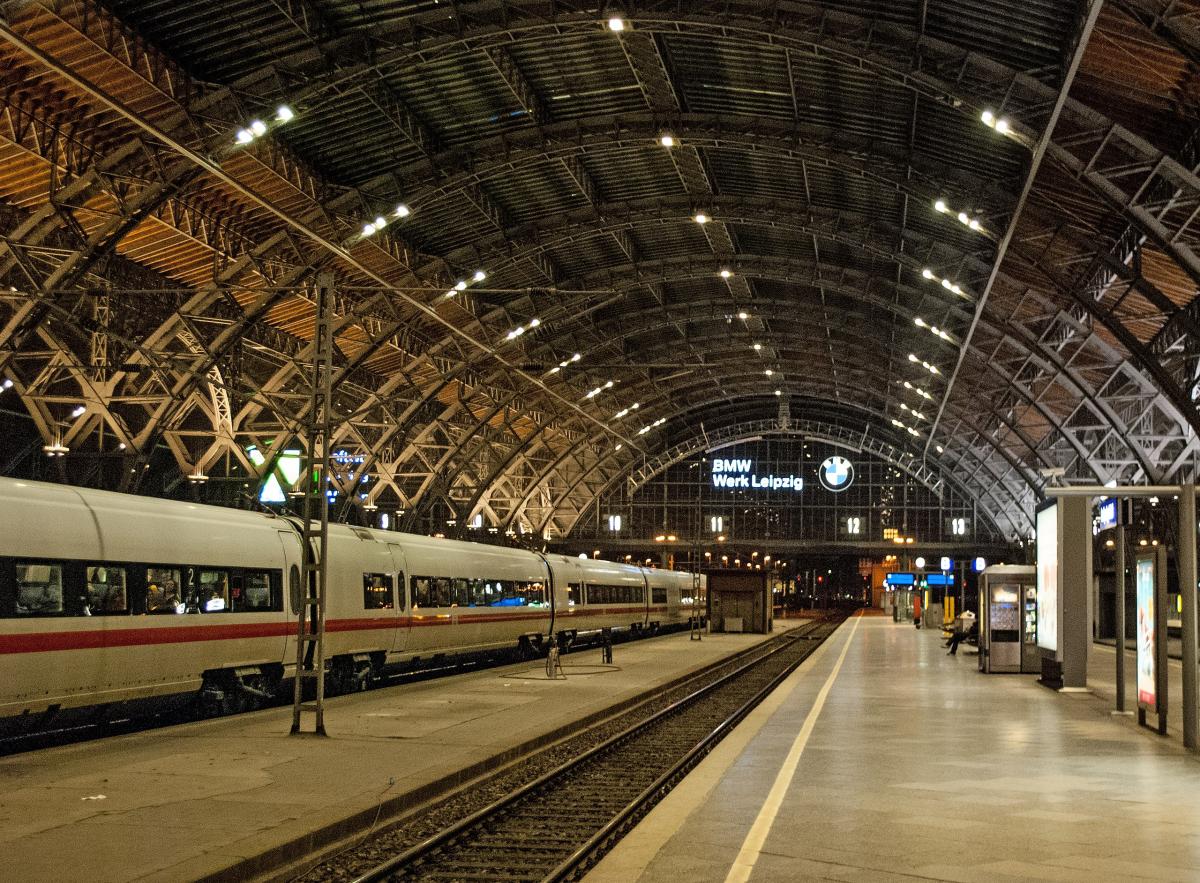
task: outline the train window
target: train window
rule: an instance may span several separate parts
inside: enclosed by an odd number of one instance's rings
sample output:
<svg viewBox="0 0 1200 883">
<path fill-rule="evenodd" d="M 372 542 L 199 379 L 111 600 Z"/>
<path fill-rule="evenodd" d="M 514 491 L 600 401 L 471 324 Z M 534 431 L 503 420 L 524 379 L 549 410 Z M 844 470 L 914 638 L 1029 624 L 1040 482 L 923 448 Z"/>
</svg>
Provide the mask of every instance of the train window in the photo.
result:
<svg viewBox="0 0 1200 883">
<path fill-rule="evenodd" d="M 432 606 L 441 607 L 449 607 L 453 605 L 452 592 L 452 582 L 450 578 L 444 577 L 435 577 L 433 580 L 433 599 Z"/>
<path fill-rule="evenodd" d="M 582 603 L 582 591 L 580 583 L 568 583 L 568 606 L 576 605 Z"/>
<path fill-rule="evenodd" d="M 16 614 L 22 616 L 39 616 L 63 614 L 63 566 L 57 563 L 26 561 L 18 561 L 15 566 L 16 588 Z"/>
<path fill-rule="evenodd" d="M 274 573 L 263 571 L 246 571 L 239 577 L 235 574 L 233 581 L 232 603 L 234 611 L 267 611 L 278 610 L 278 570 Z"/>
<path fill-rule="evenodd" d="M 657 604 L 663 604 L 667 603 L 667 596 L 666 589 L 662 588 L 652 588 L 652 603 Z"/>
<path fill-rule="evenodd" d="M 472 580 L 465 578 L 454 578 L 453 583 L 452 605 L 464 607 L 473 606 Z"/>
<path fill-rule="evenodd" d="M 90 565 L 86 565 L 86 612 L 90 615 L 99 615 L 128 612 L 128 604 L 125 568 L 102 564 Z"/>
<path fill-rule="evenodd" d="M 395 580 L 395 584 L 397 589 L 398 601 L 398 605 L 400 609 L 404 609 L 406 605 L 405 590 L 405 580 L 403 572 L 397 572 Z"/>
<path fill-rule="evenodd" d="M 146 579 L 147 587 L 147 596 L 146 609 L 149 614 L 172 614 L 185 612 L 180 590 L 180 572 L 178 568 L 148 567 Z"/>
<path fill-rule="evenodd" d="M 197 573 L 194 587 L 197 597 L 198 608 L 203 612 L 219 612 L 231 610 L 228 572 L 223 571 L 202 569 Z"/>
<path fill-rule="evenodd" d="M 433 606 L 431 594 L 431 579 L 428 577 L 411 576 L 411 581 L 412 603 L 414 609 Z"/>
<path fill-rule="evenodd" d="M 363 584 L 364 609 L 368 610 L 385 609 L 394 609 L 394 602 L 392 580 L 391 574 L 381 573 L 363 573 Z"/>
<path fill-rule="evenodd" d="M 541 581 L 524 583 L 522 588 L 524 601 L 525 604 L 532 607 L 543 607 L 548 606 L 545 599 L 545 594 L 544 585 Z"/>
</svg>

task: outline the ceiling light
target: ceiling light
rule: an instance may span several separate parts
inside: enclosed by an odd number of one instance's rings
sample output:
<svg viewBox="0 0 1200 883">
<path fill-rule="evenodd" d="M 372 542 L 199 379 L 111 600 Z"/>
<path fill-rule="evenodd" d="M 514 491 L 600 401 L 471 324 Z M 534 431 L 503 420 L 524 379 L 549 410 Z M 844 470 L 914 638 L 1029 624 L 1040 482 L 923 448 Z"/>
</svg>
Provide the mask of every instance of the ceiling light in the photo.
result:
<svg viewBox="0 0 1200 883">
<path fill-rule="evenodd" d="M 721 269 L 720 274 L 721 278 L 726 279 L 730 278 L 732 274 L 728 269 Z"/>
<path fill-rule="evenodd" d="M 952 290 L 952 283 L 947 279 L 943 278 L 941 281 L 941 285 L 948 290 Z"/>
<path fill-rule="evenodd" d="M 914 324 L 918 327 L 926 327 L 925 321 L 920 317 L 914 317 Z"/>
<path fill-rule="evenodd" d="M 508 333 L 506 339 L 511 341 L 525 332 L 524 326 L 518 326 L 509 332 Z"/>
<path fill-rule="evenodd" d="M 981 115 L 981 119 L 984 124 L 990 127 L 994 127 L 996 120 L 994 113 L 989 109 L 984 109 Z"/>
<path fill-rule="evenodd" d="M 935 200 L 934 206 L 935 210 L 940 213 L 944 213 L 948 210 L 946 202 L 942 199 Z"/>
<path fill-rule="evenodd" d="M 573 354 L 573 355 L 570 361 L 573 362 L 578 362 L 581 358 L 581 354 L 577 352 Z"/>
<path fill-rule="evenodd" d="M 755 351 L 759 351 L 763 348 L 762 347 L 761 343 L 754 343 L 752 346 Z"/>
<path fill-rule="evenodd" d="M 764 373 L 767 377 L 773 376 L 774 372 L 772 369 L 766 369 Z"/>
<path fill-rule="evenodd" d="M 749 314 L 744 311 L 738 312 L 738 319 L 745 320 L 749 318 Z"/>
<path fill-rule="evenodd" d="M 376 226 L 372 223 L 368 223 L 363 226 L 362 234 L 364 237 L 372 235 L 376 232 Z"/>
<path fill-rule="evenodd" d="M 386 226 L 387 222 L 385 218 L 381 216 L 377 216 L 374 220 L 374 224 L 377 230 L 382 230 Z"/>
<path fill-rule="evenodd" d="M 407 218 L 411 213 L 411 211 L 407 205 L 403 204 L 400 204 L 395 208 L 394 213 L 397 218 Z"/>
<path fill-rule="evenodd" d="M 187 476 L 187 478 L 190 483 L 197 484 L 202 484 L 208 481 L 208 476 L 199 469 Z"/>
<path fill-rule="evenodd" d="M 623 448 L 623 444 L 619 443 L 617 444 L 616 444 L 614 449 L 615 451 L 619 451 Z"/>
<path fill-rule="evenodd" d="M 243 128 L 238 130 L 235 137 L 236 143 L 241 144 L 247 144 L 254 140 L 254 134 L 248 129 Z"/>
<path fill-rule="evenodd" d="M 661 135 L 660 141 L 661 145 L 668 148 L 675 146 L 675 140 L 672 136 L 668 134 Z"/>
<path fill-rule="evenodd" d="M 922 271 L 923 278 L 927 279 L 933 279 L 934 275 L 929 268 L 924 268 Z"/>
<path fill-rule="evenodd" d="M 537 327 L 541 324 L 540 319 L 535 317 L 528 322 L 528 327 L 532 329 Z"/>
<path fill-rule="evenodd" d="M 467 282 L 463 280 L 458 280 L 454 286 L 455 290 L 460 292 L 464 290 L 467 286 Z"/>
<path fill-rule="evenodd" d="M 937 452 L 940 454 L 944 452 L 944 448 L 940 445 L 936 445 L 935 447 Z"/>
<path fill-rule="evenodd" d="M 780 389 L 776 389 L 775 391 L 774 389 L 774 395 L 779 396 L 781 396 L 781 391 Z"/>
<path fill-rule="evenodd" d="M 982 228 L 980 222 L 976 219 L 971 219 L 968 224 L 969 228 L 974 231 L 979 232 Z"/>
<path fill-rule="evenodd" d="M 486 274 L 483 270 L 478 270 L 474 272 L 472 279 L 476 282 L 480 282 L 486 279 Z"/>
<path fill-rule="evenodd" d="M 1007 134 L 1010 128 L 1008 121 L 1002 118 L 996 121 L 995 130 L 1001 134 Z"/>
<path fill-rule="evenodd" d="M 959 221 L 964 224 L 968 224 L 970 220 L 968 215 L 965 212 L 961 211 L 956 215 Z"/>
<path fill-rule="evenodd" d="M 611 379 L 604 384 L 604 389 L 608 389 L 613 387 L 614 383 Z"/>
<path fill-rule="evenodd" d="M 913 388 L 912 384 L 908 381 L 904 381 L 903 386 L 907 389 L 913 389 Z"/>
<path fill-rule="evenodd" d="M 81 417 L 86 411 L 86 406 L 80 405 L 73 409 L 70 416 L 73 418 Z"/>
<path fill-rule="evenodd" d="M 288 105 L 281 105 L 277 108 L 276 115 L 276 120 L 281 123 L 286 123 L 292 120 L 295 115 L 293 110 Z"/>
<path fill-rule="evenodd" d="M 0 389 L 7 390 L 13 386 L 13 382 L 11 378 L 5 378 L 0 384 Z"/>
<path fill-rule="evenodd" d="M 624 30 L 625 26 L 624 20 L 619 17 L 613 17 L 608 20 L 607 25 L 610 31 L 615 32 L 620 32 Z"/>
<path fill-rule="evenodd" d="M 908 361 L 915 363 L 919 361 L 919 360 L 915 354 L 910 353 L 908 356 Z"/>
<path fill-rule="evenodd" d="M 709 221 L 709 217 L 703 213 L 699 213 L 694 216 L 694 220 L 699 224 L 703 225 Z"/>
<path fill-rule="evenodd" d="M 249 124 L 250 131 L 256 136 L 260 137 L 267 132 L 267 127 L 265 123 L 256 119 Z"/>
</svg>

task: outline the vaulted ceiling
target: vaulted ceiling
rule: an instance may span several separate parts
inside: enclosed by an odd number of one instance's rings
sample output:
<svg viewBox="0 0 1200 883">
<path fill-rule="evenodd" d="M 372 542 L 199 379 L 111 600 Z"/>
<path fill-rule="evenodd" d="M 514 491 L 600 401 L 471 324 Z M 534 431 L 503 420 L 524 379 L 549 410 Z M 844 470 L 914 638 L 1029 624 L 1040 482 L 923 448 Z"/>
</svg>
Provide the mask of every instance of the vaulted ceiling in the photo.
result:
<svg viewBox="0 0 1200 883">
<path fill-rule="evenodd" d="M 1200 185 L 1196 129 L 1200 43 L 1195 2 L 1005 0 L 575 2 L 544 0 L 232 0 L 215 5 L 171 0 L 0 3 L 0 375 L 37 430 L 36 443 L 70 448 L 55 464 L 67 480 L 134 489 L 163 449 L 175 474 L 264 478 L 276 463 L 246 454 L 295 446 L 305 418 L 317 291 L 333 290 L 336 444 L 353 455 L 344 490 L 368 474 L 367 498 L 347 492 L 343 518 L 363 504 L 566 533 L 598 493 L 737 425 L 818 423 L 928 479 L 965 489 L 1008 537 L 1025 536 L 1048 469 L 1074 482 L 1169 482 L 1195 477 Z"/>
</svg>

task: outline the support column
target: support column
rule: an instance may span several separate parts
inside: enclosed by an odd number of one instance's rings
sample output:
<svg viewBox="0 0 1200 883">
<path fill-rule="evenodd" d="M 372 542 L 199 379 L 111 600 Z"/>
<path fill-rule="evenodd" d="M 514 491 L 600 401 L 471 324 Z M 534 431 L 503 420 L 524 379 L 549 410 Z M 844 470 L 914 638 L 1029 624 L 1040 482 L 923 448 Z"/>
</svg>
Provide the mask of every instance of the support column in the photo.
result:
<svg viewBox="0 0 1200 883">
<path fill-rule="evenodd" d="M 1126 713 L 1125 676 L 1126 596 L 1126 533 L 1124 513 L 1127 504 L 1125 500 L 1118 500 L 1118 522 L 1115 528 L 1115 615 L 1116 624 L 1115 647 L 1116 652 L 1115 711 L 1122 714 Z"/>
<path fill-rule="evenodd" d="M 1177 556 L 1182 607 L 1181 620 L 1183 687 L 1182 709 L 1183 717 L 1183 741 L 1187 750 L 1196 751 L 1198 747 L 1197 676 L 1197 557 L 1196 534 L 1196 485 L 1186 484 L 1180 488 L 1178 527 L 1179 534 Z"/>
<path fill-rule="evenodd" d="M 1061 583 L 1061 607 L 1059 614 L 1062 639 L 1060 650 L 1062 657 L 1062 690 L 1085 690 L 1087 686 L 1088 659 L 1092 649 L 1093 637 L 1091 503 L 1087 497 L 1067 497 L 1059 500 L 1059 579 Z"/>
</svg>

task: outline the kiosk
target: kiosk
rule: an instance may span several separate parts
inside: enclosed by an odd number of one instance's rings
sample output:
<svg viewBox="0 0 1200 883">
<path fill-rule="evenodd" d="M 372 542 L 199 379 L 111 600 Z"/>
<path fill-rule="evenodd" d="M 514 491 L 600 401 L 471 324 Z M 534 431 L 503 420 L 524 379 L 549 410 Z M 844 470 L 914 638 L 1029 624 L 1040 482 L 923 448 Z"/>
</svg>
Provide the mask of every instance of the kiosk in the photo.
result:
<svg viewBox="0 0 1200 883">
<path fill-rule="evenodd" d="M 1040 655 L 1037 648 L 1036 568 L 1028 565 L 993 565 L 982 571 L 980 583 L 980 608 L 979 662 L 980 670 L 986 673 L 1038 673 L 1041 669 Z"/>
</svg>

